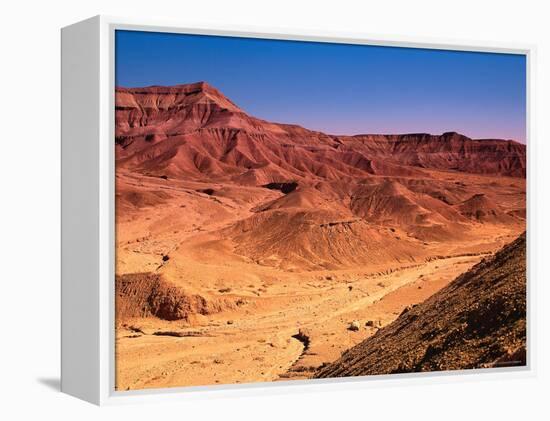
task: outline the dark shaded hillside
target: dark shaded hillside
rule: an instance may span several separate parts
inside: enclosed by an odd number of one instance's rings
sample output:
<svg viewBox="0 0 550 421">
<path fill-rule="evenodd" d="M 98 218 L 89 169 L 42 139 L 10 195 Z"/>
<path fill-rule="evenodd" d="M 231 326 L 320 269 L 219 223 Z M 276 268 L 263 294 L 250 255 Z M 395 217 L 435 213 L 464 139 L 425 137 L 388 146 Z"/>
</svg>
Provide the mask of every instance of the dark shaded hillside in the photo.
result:
<svg viewBox="0 0 550 421">
<path fill-rule="evenodd" d="M 526 365 L 526 237 L 525 233 L 503 248 L 492 258 L 482 261 L 421 304 L 404 311 L 399 318 L 372 337 L 347 351 L 336 361 L 320 369 L 314 376 L 320 378 L 463 369 Z"/>
</svg>

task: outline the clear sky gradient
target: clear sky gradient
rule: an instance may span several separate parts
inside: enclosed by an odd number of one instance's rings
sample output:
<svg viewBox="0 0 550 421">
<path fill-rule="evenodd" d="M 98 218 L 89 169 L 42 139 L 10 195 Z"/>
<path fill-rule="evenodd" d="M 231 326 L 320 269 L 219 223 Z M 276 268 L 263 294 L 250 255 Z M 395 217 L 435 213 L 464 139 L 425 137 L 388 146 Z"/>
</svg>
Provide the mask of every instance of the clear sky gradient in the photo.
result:
<svg viewBox="0 0 550 421">
<path fill-rule="evenodd" d="M 216 87 L 235 103 L 251 115 L 271 121 L 298 124 L 308 128 L 332 134 L 389 133 L 413 133 L 424 132 L 438 134 L 448 131 L 456 131 L 473 138 L 495 138 L 512 139 L 525 143 L 526 133 L 526 60 L 524 55 L 458 52 L 453 51 L 254 39 L 129 31 L 116 31 L 116 86 L 139 87 L 153 85 L 171 85 L 205 81 Z"/>
</svg>

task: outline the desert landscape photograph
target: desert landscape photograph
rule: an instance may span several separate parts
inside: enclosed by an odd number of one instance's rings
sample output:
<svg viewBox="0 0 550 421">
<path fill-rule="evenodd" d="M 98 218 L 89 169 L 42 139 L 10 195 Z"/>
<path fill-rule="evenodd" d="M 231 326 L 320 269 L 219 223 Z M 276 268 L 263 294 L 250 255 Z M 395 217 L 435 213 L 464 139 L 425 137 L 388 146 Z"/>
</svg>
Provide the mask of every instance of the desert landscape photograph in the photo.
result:
<svg viewBox="0 0 550 421">
<path fill-rule="evenodd" d="M 116 273 L 115 278 L 116 390 L 219 385 L 424 372 L 517 367 L 527 365 L 526 221 L 527 217 L 526 61 L 524 55 L 116 30 L 115 148 Z"/>
</svg>

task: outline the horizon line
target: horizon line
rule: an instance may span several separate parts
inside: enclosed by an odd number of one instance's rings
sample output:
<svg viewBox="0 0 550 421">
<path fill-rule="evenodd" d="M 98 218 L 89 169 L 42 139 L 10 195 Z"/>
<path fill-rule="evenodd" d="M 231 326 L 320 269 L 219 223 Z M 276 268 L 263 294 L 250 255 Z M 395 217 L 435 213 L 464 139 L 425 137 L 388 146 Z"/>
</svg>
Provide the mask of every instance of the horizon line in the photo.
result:
<svg viewBox="0 0 550 421">
<path fill-rule="evenodd" d="M 504 137 L 484 137 L 480 138 L 467 135 L 460 131 L 454 130 L 447 130 L 440 133 L 442 134 L 436 134 L 432 131 L 388 132 L 360 132 L 351 134 L 347 133 L 340 133 L 328 132 L 321 130 L 308 128 L 307 125 L 299 123 L 281 122 L 275 119 L 271 120 L 264 118 L 257 117 L 247 111 L 242 110 L 248 115 L 257 119 L 265 121 L 273 124 L 297 126 L 310 131 L 322 133 L 329 136 L 344 136 L 348 137 L 371 136 L 406 136 L 419 135 L 436 136 L 440 137 L 445 135 L 456 134 L 467 138 L 474 141 L 496 141 L 513 142 L 527 147 L 527 138 L 524 142 L 512 137 L 502 138 Z M 240 109 L 242 109 L 239 105 L 235 104 L 232 99 L 226 96 L 224 92 L 206 80 L 199 80 L 199 81 L 184 83 L 177 83 L 172 85 L 160 84 L 151 84 L 140 86 L 130 86 L 114 85 L 115 91 L 118 89 L 136 89 L 159 88 L 173 88 L 193 85 L 206 84 L 219 92 L 228 100 L 234 104 Z"/>
</svg>

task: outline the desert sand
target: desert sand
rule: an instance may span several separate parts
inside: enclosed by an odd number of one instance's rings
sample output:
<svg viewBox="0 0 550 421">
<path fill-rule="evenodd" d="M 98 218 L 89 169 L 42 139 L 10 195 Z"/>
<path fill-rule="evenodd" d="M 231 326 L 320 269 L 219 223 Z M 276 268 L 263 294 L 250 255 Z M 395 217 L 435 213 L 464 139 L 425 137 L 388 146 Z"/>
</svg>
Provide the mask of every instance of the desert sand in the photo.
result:
<svg viewBox="0 0 550 421">
<path fill-rule="evenodd" d="M 184 86 L 117 89 L 116 132 L 116 386 L 117 390 L 257 382 L 307 378 L 398 318 L 405 308 L 423 302 L 470 268 L 517 238 L 525 229 L 525 145 L 505 140 L 474 140 L 453 132 L 442 134 L 333 136 L 292 125 L 267 122 L 248 115 L 220 92 L 204 82 Z"/>
<path fill-rule="evenodd" d="M 421 304 L 406 307 L 398 319 L 372 337 L 344 353 L 340 359 L 319 369 L 315 377 L 339 377 L 414 372 L 521 366 L 526 365 L 527 357 L 526 339 L 527 335 L 526 254 L 526 237 L 525 233 L 492 256 L 482 261 Z"/>
</svg>

